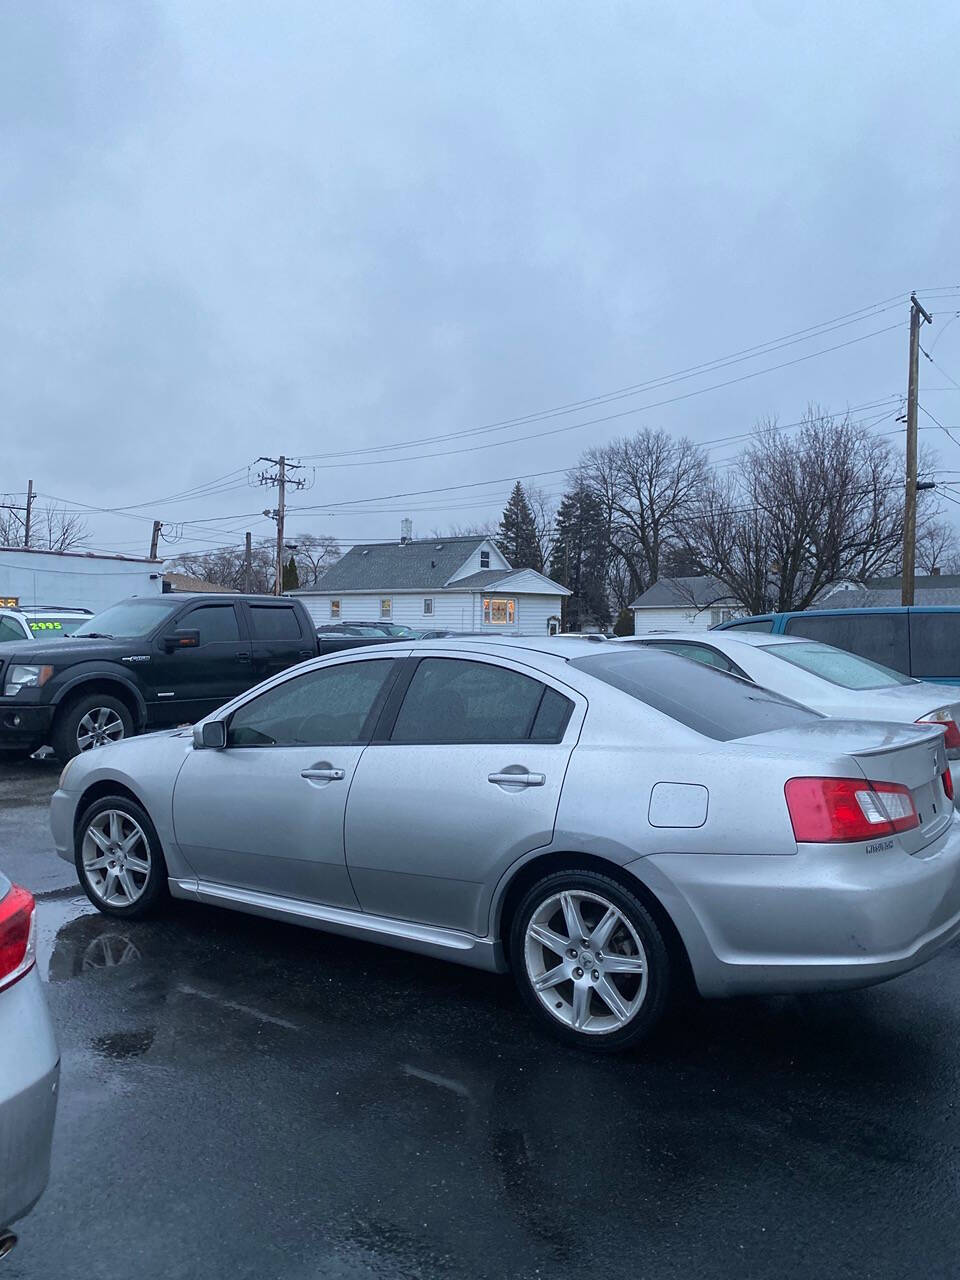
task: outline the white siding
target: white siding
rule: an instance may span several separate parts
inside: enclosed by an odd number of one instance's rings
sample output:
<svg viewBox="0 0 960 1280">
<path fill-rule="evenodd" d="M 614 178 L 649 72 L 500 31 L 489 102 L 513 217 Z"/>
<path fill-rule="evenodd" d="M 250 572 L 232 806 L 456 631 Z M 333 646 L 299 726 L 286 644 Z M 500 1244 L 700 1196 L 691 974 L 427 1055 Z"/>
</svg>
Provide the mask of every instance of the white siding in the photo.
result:
<svg viewBox="0 0 960 1280">
<path fill-rule="evenodd" d="M 713 609 L 700 609 L 699 613 L 693 608 L 634 609 L 634 635 L 643 635 L 649 631 L 709 631 L 715 622 L 721 622 L 724 611 L 723 605 L 717 605 L 715 618 Z M 742 609 L 734 609 L 733 616 L 742 613 Z"/>
<path fill-rule="evenodd" d="M 12 549 L 0 551 L 0 597 L 17 597 L 23 605 L 50 604 L 87 608 L 96 613 L 130 596 L 158 595 L 162 592 L 161 564 L 121 560 L 100 556 L 50 554 Z"/>
<path fill-rule="evenodd" d="M 496 592 L 497 598 L 512 598 L 516 601 L 513 627 L 483 623 L 483 594 L 447 590 L 430 595 L 434 602 L 433 615 L 423 614 L 424 593 L 392 594 L 392 622 L 418 629 L 427 630 L 475 631 L 488 630 L 493 633 L 516 629 L 531 635 L 547 634 L 549 617 L 559 617 L 561 609 L 560 596 L 528 595 Z M 330 600 L 335 597 L 341 600 L 340 621 L 379 621 L 381 594 L 331 595 L 299 595 L 317 626 L 326 625 L 339 620 L 330 616 Z"/>
<path fill-rule="evenodd" d="M 480 557 L 482 551 L 488 551 L 490 555 L 489 565 L 484 567 L 494 570 L 499 569 L 509 571 L 512 567 L 492 541 L 488 540 L 476 549 L 450 579 L 452 582 L 481 570 L 482 566 Z"/>
</svg>

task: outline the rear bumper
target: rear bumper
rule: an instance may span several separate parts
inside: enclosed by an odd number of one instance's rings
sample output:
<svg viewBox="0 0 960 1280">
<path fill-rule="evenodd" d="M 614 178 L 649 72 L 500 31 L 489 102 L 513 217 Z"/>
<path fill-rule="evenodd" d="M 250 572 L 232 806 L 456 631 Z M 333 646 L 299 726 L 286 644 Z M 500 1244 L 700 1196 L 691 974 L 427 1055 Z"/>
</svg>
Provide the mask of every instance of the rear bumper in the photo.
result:
<svg viewBox="0 0 960 1280">
<path fill-rule="evenodd" d="M 803 845 L 795 857 L 668 854 L 641 859 L 629 868 L 663 901 L 685 943 L 699 991 L 706 996 L 797 992 L 849 988 L 881 982 L 919 966 L 960 935 L 960 820 L 955 819 L 948 833 L 925 854 L 912 857 L 895 848 L 868 856 L 861 847 Z"/>
<path fill-rule="evenodd" d="M 0 1227 L 9 1226 L 30 1212 L 44 1191 L 49 1177 L 50 1158 L 59 1082 L 59 1062 L 45 1076 L 15 1096 L 0 1103 L 0 1168 L 4 1172 L 0 1186 Z"/>
</svg>

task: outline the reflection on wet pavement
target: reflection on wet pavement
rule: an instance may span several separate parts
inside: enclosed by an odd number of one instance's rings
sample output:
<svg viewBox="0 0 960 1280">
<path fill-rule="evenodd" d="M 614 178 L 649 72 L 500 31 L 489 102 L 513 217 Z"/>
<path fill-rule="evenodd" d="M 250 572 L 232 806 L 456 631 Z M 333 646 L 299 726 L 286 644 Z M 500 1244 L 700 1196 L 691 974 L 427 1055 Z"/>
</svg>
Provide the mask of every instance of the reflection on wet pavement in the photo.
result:
<svg viewBox="0 0 960 1280">
<path fill-rule="evenodd" d="M 189 903 L 140 924 L 102 917 L 81 897 L 53 896 L 40 902 L 41 940 L 64 1056 L 61 1107 L 50 1191 L 23 1227 L 23 1244 L 6 1266 L 11 1280 L 231 1277 L 553 1277 L 815 1277 L 907 1275 L 922 1256 L 924 1277 L 951 1274 L 956 1242 L 957 1118 L 960 949 L 951 949 L 926 968 L 884 988 L 827 997 L 687 1005 L 643 1052 L 610 1060 L 556 1046 L 529 1024 L 507 979 Z"/>
</svg>

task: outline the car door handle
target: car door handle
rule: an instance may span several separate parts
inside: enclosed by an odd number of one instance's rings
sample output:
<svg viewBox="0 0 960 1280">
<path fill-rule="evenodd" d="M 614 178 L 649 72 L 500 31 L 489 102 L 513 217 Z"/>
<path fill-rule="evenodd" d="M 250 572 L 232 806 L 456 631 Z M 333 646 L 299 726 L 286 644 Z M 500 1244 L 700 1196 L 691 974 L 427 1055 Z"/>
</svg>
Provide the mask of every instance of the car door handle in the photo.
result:
<svg viewBox="0 0 960 1280">
<path fill-rule="evenodd" d="M 236 655 L 238 660 L 243 661 L 249 661 L 252 655 L 248 652 L 241 652 Z"/>
<path fill-rule="evenodd" d="M 308 780 L 319 780 L 332 781 L 343 780 L 345 777 L 345 771 L 339 768 L 325 767 L 318 767 L 314 768 L 309 768 L 301 771 L 301 777 Z"/>
<path fill-rule="evenodd" d="M 501 786 L 520 786 L 524 787 L 541 786 L 545 784 L 546 779 L 544 773 L 534 773 L 526 772 L 516 772 L 492 773 L 488 775 L 488 781 L 493 784 Z"/>
</svg>

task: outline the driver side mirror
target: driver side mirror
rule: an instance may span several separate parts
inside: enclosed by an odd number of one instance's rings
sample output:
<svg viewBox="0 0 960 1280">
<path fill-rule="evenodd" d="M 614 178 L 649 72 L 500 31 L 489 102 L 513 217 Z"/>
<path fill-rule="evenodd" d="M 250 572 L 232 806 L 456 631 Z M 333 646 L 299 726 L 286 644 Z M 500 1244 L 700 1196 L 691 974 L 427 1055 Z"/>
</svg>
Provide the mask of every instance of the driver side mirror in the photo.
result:
<svg viewBox="0 0 960 1280">
<path fill-rule="evenodd" d="M 193 733 L 194 749 L 225 749 L 227 735 L 225 721 L 213 720 L 194 726 Z"/>
<path fill-rule="evenodd" d="M 167 652 L 173 652 L 181 648 L 198 647 L 200 643 L 200 633 L 198 629 L 179 628 L 164 637 L 164 647 Z"/>
</svg>

